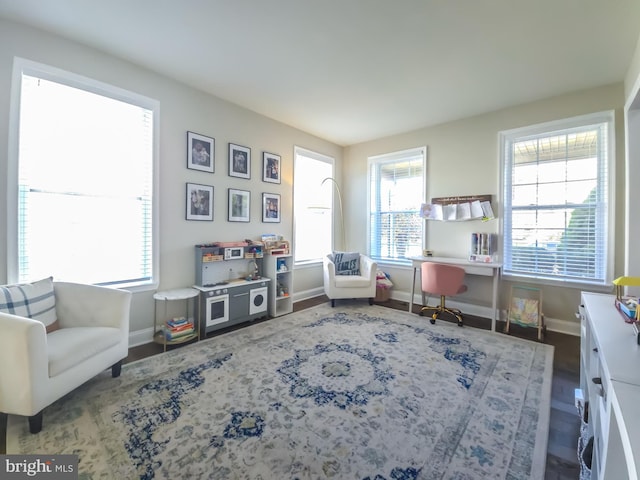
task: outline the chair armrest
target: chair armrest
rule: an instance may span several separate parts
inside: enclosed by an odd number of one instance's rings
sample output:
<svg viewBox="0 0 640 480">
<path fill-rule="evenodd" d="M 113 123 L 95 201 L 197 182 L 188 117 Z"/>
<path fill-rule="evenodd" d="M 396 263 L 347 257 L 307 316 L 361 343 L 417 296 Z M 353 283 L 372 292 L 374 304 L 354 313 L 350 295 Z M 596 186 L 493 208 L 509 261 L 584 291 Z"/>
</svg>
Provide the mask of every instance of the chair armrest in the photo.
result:
<svg viewBox="0 0 640 480">
<path fill-rule="evenodd" d="M 370 281 L 374 283 L 376 282 L 377 266 L 377 262 L 375 262 L 370 258 L 366 256 L 361 254 L 360 257 L 360 275 L 370 279 Z"/>
<path fill-rule="evenodd" d="M 48 388 L 48 359 L 46 333 L 44 324 L 39 321 L 24 317 L 4 313 L 0 313 L 0 376 L 0 412 L 14 412 L 23 410 L 26 405 L 32 405 L 32 398 L 40 398 L 45 396 L 44 389 Z"/>
<path fill-rule="evenodd" d="M 56 300 L 56 312 L 61 327 L 100 326 L 115 327 L 127 332 L 129 331 L 131 292 L 117 289 L 91 285 L 62 282 L 54 282 L 54 288 Z"/>
<path fill-rule="evenodd" d="M 326 285 L 333 281 L 335 277 L 335 265 L 326 254 L 323 258 L 323 268 L 324 284 Z"/>
</svg>

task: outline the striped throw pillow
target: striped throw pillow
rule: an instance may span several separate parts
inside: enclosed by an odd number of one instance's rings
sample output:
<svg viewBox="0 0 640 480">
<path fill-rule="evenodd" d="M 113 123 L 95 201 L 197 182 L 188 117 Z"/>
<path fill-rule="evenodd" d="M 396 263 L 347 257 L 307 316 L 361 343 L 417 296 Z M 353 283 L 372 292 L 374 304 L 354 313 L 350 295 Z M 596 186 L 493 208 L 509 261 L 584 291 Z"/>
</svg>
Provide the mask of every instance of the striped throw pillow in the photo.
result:
<svg viewBox="0 0 640 480">
<path fill-rule="evenodd" d="M 40 321 L 44 324 L 48 333 L 59 328 L 55 307 L 55 300 L 52 277 L 50 277 L 32 283 L 0 286 L 0 311 L 7 313 L 30 318 Z"/>
</svg>

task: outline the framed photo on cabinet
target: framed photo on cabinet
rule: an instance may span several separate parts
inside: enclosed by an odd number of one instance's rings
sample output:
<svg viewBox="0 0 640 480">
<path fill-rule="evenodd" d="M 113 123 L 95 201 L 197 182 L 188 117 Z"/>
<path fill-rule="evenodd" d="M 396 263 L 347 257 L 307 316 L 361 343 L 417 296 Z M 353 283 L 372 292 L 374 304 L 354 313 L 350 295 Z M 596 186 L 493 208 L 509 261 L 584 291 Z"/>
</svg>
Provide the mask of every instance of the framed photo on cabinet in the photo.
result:
<svg viewBox="0 0 640 480">
<path fill-rule="evenodd" d="M 250 179 L 251 157 L 251 148 L 245 147 L 231 143 L 229 143 L 229 176 L 244 178 L 246 179 Z"/>
<path fill-rule="evenodd" d="M 281 182 L 280 171 L 281 157 L 278 155 L 266 152 L 263 152 L 263 182 L 275 183 L 280 184 Z"/>
<path fill-rule="evenodd" d="M 281 204 L 280 203 L 280 194 L 263 193 L 262 221 L 266 223 L 279 223 L 280 221 Z"/>
<path fill-rule="evenodd" d="M 250 222 L 250 192 L 248 191 L 229 188 L 228 191 L 228 221 L 233 222 Z"/>
<path fill-rule="evenodd" d="M 191 169 L 204 171 L 214 173 L 215 169 L 215 139 L 192 132 L 187 131 L 187 168 Z"/>
<path fill-rule="evenodd" d="M 190 220 L 213 221 L 213 200 L 214 188 L 213 186 L 188 183 L 186 185 L 186 219 Z"/>
</svg>

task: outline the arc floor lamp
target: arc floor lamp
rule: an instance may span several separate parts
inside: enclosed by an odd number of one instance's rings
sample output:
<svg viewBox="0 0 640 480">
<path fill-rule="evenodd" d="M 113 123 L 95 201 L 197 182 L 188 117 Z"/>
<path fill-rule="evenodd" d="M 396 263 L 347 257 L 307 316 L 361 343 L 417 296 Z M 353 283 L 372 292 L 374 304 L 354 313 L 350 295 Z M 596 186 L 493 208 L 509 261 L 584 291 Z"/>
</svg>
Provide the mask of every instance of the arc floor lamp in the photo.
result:
<svg viewBox="0 0 640 480">
<path fill-rule="evenodd" d="M 339 186 L 335 179 L 331 177 L 327 177 L 322 180 L 321 185 L 322 186 L 329 180 L 334 186 L 338 194 L 339 205 L 342 242 L 341 248 L 346 251 L 345 230 L 343 208 L 341 191 Z"/>
</svg>

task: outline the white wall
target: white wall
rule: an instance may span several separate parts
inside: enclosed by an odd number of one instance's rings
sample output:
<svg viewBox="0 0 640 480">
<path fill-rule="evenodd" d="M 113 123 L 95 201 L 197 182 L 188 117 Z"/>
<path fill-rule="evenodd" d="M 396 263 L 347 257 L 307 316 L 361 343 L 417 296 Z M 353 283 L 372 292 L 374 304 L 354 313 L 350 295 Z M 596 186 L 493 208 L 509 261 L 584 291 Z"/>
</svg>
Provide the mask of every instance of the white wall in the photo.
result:
<svg viewBox="0 0 640 480">
<path fill-rule="evenodd" d="M 640 276 L 640 251 L 637 246 L 640 235 L 640 223 L 638 219 L 638 191 L 637 186 L 640 182 L 640 36 L 639 38 L 634 56 L 626 76 L 625 85 L 625 95 L 626 101 L 625 105 L 626 161 L 625 165 L 626 217 L 625 221 L 626 253 L 626 261 L 624 274 L 630 276 Z M 628 288 L 627 295 L 640 295 L 640 287 Z"/>
<path fill-rule="evenodd" d="M 427 198 L 462 195 L 492 194 L 496 200 L 493 204 L 496 215 L 501 215 L 501 206 L 498 202 L 500 185 L 500 172 L 498 135 L 499 131 L 600 111 L 616 109 L 616 165 L 618 172 L 615 197 L 616 211 L 616 241 L 615 271 L 620 275 L 624 268 L 624 237 L 623 233 L 624 211 L 624 146 L 623 114 L 624 94 L 623 83 L 613 85 L 569 94 L 499 111 L 360 144 L 345 148 L 343 178 L 354 179 L 345 185 L 346 210 L 352 249 L 365 251 L 366 247 L 367 218 L 363 214 L 365 210 L 367 158 L 371 156 L 426 145 L 428 149 L 427 184 Z M 426 247 L 433 250 L 436 256 L 465 257 L 468 253 L 470 232 L 498 233 L 499 223 L 495 220 L 485 223 L 477 221 L 463 222 L 427 222 Z M 544 288 L 544 308 L 546 316 L 572 322 L 580 299 L 580 289 L 562 288 Z M 491 282 L 480 277 L 467 276 L 469 291 L 461 298 L 472 303 L 490 304 Z M 384 270 L 391 274 L 394 285 L 393 296 L 404 299 L 411 288 L 411 275 L 408 269 L 383 266 Z M 502 282 L 501 290 L 503 301 L 508 294 L 508 283 Z"/>
<path fill-rule="evenodd" d="M 195 278 L 194 245 L 200 243 L 260 238 L 263 233 L 278 233 L 288 239 L 292 239 L 292 203 L 293 147 L 297 145 L 334 157 L 339 170 L 342 159 L 342 148 L 333 144 L 191 88 L 165 77 L 92 49 L 41 31 L 0 20 L 0 141 L 0 198 L 6 198 L 10 93 L 13 58 L 17 56 L 63 69 L 160 100 L 160 289 L 193 285 Z M 186 131 L 193 131 L 216 139 L 215 174 L 186 169 Z M 214 222 L 185 221 L 185 186 L 187 182 L 214 185 Z M 251 223 L 227 222 L 227 191 L 229 187 L 251 191 Z M 252 155 L 251 180 L 228 177 L 228 142 L 250 147 Z M 134 295 L 131 330 L 142 330 L 153 325 L 153 310 L 152 291 Z M 261 223 L 261 197 L 263 192 L 280 194 L 282 201 L 281 224 Z M 282 158 L 282 181 L 280 185 L 262 182 L 262 151 L 279 154 Z M 6 242 L 0 240 L 0 284 L 7 282 Z M 300 276 L 310 284 L 321 285 L 320 271 L 311 269 Z M 4 207 L 0 212 L 0 239 L 7 239 L 7 216 Z"/>
<path fill-rule="evenodd" d="M 95 50 L 37 30 L 0 20 L 0 113 L 0 178 L 6 179 L 11 71 L 14 55 L 64 69 L 157 99 L 161 102 L 160 141 L 160 173 L 161 289 L 191 285 L 194 280 L 193 244 L 205 242 L 255 238 L 269 231 L 292 239 L 292 183 L 293 146 L 297 145 L 335 157 L 337 177 L 346 179 L 342 185 L 349 249 L 365 251 L 367 226 L 366 207 L 366 173 L 368 156 L 426 145 L 428 149 L 428 183 L 427 198 L 454 195 L 499 193 L 498 131 L 608 109 L 616 109 L 617 155 L 616 232 L 624 232 L 624 156 L 622 110 L 624 99 L 624 85 L 619 84 L 571 94 L 357 145 L 344 149 L 328 142 L 193 89 L 162 76 Z M 463 256 L 467 254 L 469 232 L 475 231 L 498 232 L 498 222 L 429 224 L 426 245 L 440 255 Z M 184 220 L 185 182 L 209 184 L 215 187 L 214 222 L 189 222 Z M 214 137 L 216 141 L 216 174 L 186 169 L 186 134 L 188 130 Z M 579 299 L 579 289 L 545 289 L 545 312 L 548 316 L 571 321 Z M 251 224 L 226 222 L 226 190 L 229 186 L 252 191 Z M 227 148 L 229 141 L 252 148 L 252 180 L 227 177 Z M 261 192 L 280 193 L 283 201 L 282 224 L 262 224 L 260 212 Z M 133 302 L 132 331 L 147 328 L 153 324 L 153 301 L 149 293 L 136 295 Z M 261 183 L 261 156 L 263 150 L 282 155 L 282 185 Z M 319 292 L 322 284 L 319 267 L 296 270 L 296 291 L 301 292 Z M 383 267 L 391 273 L 395 284 L 394 296 L 407 299 L 411 287 L 409 270 Z M 468 301 L 488 304 L 490 285 L 480 279 L 470 278 Z M 616 235 L 615 271 L 619 276 L 624 270 L 624 234 Z M 6 282 L 6 242 L 0 242 L 0 283 Z M 6 238 L 6 211 L 0 208 L 0 238 Z M 6 198 L 6 184 L 0 183 L 0 198 Z M 496 205 L 496 213 L 500 215 L 500 205 Z"/>
</svg>

